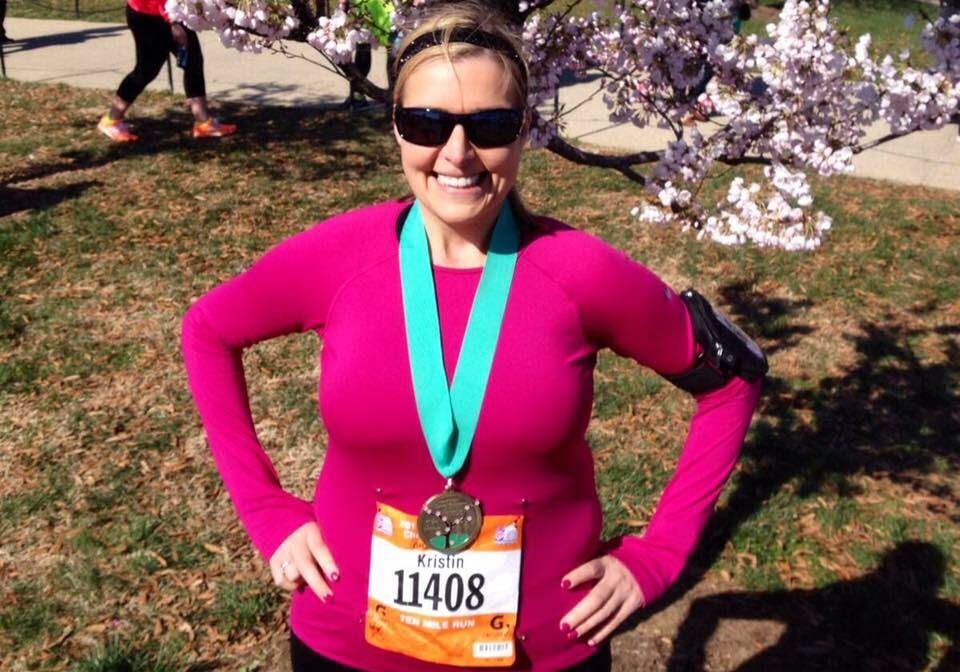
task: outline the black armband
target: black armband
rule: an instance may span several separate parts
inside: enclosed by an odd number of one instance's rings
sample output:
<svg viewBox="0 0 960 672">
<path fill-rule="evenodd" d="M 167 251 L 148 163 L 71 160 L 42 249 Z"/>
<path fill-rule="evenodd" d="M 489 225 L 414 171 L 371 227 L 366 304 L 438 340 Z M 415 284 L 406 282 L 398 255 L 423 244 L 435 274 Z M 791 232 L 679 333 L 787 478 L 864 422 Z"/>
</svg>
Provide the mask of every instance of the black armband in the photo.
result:
<svg viewBox="0 0 960 672">
<path fill-rule="evenodd" d="M 695 339 L 702 349 L 693 367 L 684 373 L 663 377 L 676 386 L 693 394 L 708 392 L 723 386 L 733 377 L 739 377 L 747 381 L 753 381 L 764 376 L 769 368 L 766 357 L 758 345 L 722 315 L 701 295 L 693 289 L 688 289 L 679 294 L 689 309 Z"/>
</svg>

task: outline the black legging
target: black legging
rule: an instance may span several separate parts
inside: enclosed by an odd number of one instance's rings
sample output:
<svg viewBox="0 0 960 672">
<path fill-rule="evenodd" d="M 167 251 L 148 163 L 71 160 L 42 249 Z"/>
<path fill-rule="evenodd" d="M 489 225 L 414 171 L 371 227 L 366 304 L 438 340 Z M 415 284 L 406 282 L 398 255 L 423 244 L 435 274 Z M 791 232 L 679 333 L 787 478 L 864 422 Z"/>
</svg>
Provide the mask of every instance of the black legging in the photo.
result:
<svg viewBox="0 0 960 672">
<path fill-rule="evenodd" d="M 362 77 L 366 77 L 370 73 L 372 62 L 372 46 L 368 43 L 360 43 L 356 45 L 354 61 L 354 65 Z M 352 79 L 349 82 L 349 95 L 352 99 L 358 92 Z"/>
<path fill-rule="evenodd" d="M 126 9 L 127 23 L 133 35 L 136 48 L 136 66 L 122 81 L 117 91 L 117 95 L 128 104 L 132 104 L 144 89 L 159 73 L 169 53 L 175 53 L 179 47 L 173 38 L 170 26 L 161 16 L 145 14 L 134 10 L 128 5 Z M 187 98 L 202 97 L 206 95 L 203 68 L 203 57 L 198 38 L 193 31 L 185 28 L 187 36 L 187 62 L 184 71 L 184 87 Z"/>
<path fill-rule="evenodd" d="M 293 672 L 359 672 L 353 668 L 347 667 L 326 658 L 315 652 L 291 632 L 290 645 L 292 668 Z M 580 663 L 568 668 L 563 672 L 610 672 L 612 665 L 611 651 L 609 641 L 601 645 L 596 653 Z"/>
</svg>

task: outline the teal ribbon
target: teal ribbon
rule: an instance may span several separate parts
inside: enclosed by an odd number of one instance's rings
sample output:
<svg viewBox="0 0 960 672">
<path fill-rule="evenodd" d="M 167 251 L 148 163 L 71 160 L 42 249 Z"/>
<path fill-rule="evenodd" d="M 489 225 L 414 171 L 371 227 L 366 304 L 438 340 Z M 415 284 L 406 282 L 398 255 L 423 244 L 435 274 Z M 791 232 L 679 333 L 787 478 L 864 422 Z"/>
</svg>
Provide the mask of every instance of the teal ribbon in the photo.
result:
<svg viewBox="0 0 960 672">
<path fill-rule="evenodd" d="M 514 273 L 519 245 L 519 235 L 511 208 L 506 201 L 501 209 L 494 227 L 483 271 L 470 313 L 452 384 L 448 387 L 442 348 L 436 293 L 429 247 L 419 202 L 415 201 L 400 232 L 400 265 L 403 303 L 409 357 L 417 408 L 426 443 L 438 472 L 446 478 L 451 478 L 459 472 L 468 457 L 478 421 Z"/>
</svg>

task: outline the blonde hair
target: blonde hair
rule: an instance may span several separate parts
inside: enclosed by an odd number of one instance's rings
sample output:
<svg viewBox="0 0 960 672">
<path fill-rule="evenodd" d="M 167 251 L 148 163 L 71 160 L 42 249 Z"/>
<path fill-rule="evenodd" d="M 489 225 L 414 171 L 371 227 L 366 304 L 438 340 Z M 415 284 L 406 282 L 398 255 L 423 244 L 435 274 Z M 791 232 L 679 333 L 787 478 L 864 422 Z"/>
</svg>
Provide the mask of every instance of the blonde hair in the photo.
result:
<svg viewBox="0 0 960 672">
<path fill-rule="evenodd" d="M 495 8 L 475 0 L 461 0 L 454 2 L 438 3 L 429 9 L 420 25 L 405 36 L 397 50 L 394 65 L 394 77 L 393 104 L 399 104 L 407 81 L 412 73 L 423 63 L 442 57 L 449 62 L 481 54 L 492 56 L 499 59 L 508 77 L 508 85 L 519 106 L 526 108 L 528 72 L 526 61 L 522 58 L 522 43 L 513 25 Z M 516 58 L 500 49 L 490 48 L 454 39 L 454 32 L 466 30 L 486 33 L 503 42 L 513 50 Z M 405 58 L 405 52 L 416 40 L 434 33 L 438 38 L 437 43 L 417 51 L 410 58 Z"/>
</svg>

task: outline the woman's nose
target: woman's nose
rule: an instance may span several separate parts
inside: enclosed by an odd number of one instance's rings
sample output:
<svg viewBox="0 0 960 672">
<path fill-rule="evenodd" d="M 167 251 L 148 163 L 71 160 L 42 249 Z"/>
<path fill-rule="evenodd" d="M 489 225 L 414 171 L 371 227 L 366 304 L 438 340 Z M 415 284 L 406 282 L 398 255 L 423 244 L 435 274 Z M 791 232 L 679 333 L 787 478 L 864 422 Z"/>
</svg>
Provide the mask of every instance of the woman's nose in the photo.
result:
<svg viewBox="0 0 960 672">
<path fill-rule="evenodd" d="M 443 157 L 452 163 L 456 164 L 460 164 L 472 158 L 474 153 L 474 148 L 467 138 L 465 130 L 462 124 L 457 124 L 453 129 L 448 139 L 443 148 Z"/>
</svg>

